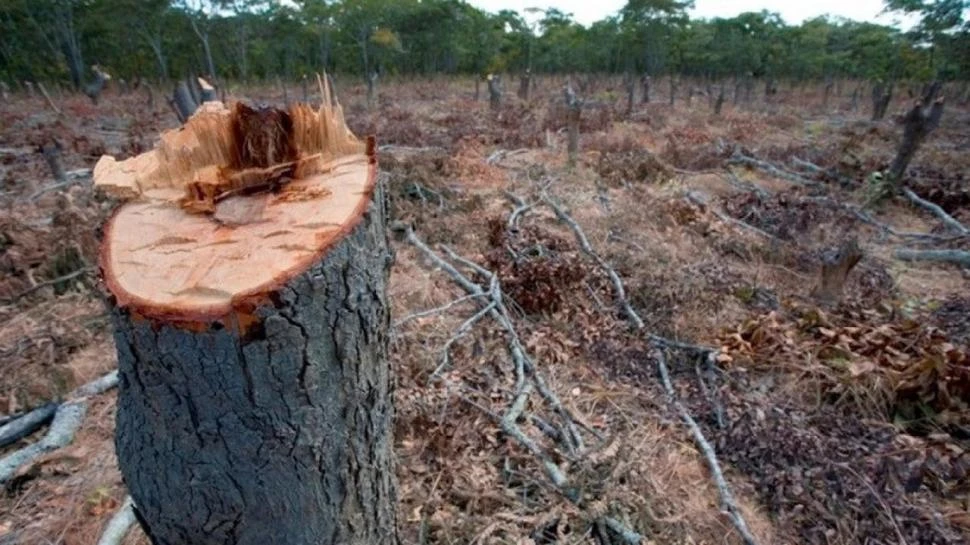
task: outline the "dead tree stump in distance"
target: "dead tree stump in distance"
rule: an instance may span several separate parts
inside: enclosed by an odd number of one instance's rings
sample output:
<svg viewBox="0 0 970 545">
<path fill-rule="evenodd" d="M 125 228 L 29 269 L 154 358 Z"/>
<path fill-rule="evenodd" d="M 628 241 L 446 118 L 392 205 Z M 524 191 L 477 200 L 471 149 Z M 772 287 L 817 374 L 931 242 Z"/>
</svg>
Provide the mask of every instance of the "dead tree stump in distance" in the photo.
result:
<svg viewBox="0 0 970 545">
<path fill-rule="evenodd" d="M 391 433 L 392 405 L 387 349 L 389 321 L 386 287 L 390 263 L 382 188 L 377 184 L 374 140 L 365 147 L 344 125 L 342 114 L 325 91 L 319 111 L 301 104 L 284 111 L 207 103 L 180 130 L 165 133 L 157 149 L 119 164 L 104 156 L 95 169 L 95 183 L 118 194 L 138 196 L 121 207 L 106 225 L 100 265 L 112 304 L 120 372 L 116 441 L 118 461 L 144 529 L 155 545 L 371 544 L 396 543 Z"/>
</svg>

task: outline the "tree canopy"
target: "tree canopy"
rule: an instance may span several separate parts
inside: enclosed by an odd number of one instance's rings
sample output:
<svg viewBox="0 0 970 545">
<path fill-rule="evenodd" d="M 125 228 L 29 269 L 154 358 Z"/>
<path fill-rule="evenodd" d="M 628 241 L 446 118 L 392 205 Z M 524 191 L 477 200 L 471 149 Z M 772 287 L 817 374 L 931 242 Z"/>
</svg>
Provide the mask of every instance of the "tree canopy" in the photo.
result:
<svg viewBox="0 0 970 545">
<path fill-rule="evenodd" d="M 885 25 L 822 17 L 789 26 L 776 12 L 746 12 L 731 18 L 693 19 L 688 16 L 690 0 L 629 0 L 617 13 L 587 26 L 579 25 L 570 14 L 554 8 L 524 15 L 514 11 L 486 12 L 460 0 L 132 0 L 7 0 L 0 5 L 0 81 L 61 80 L 81 86 L 94 64 L 119 77 L 169 78 L 194 73 L 234 79 L 296 78 L 324 70 L 340 73 L 433 74 L 483 74 L 490 71 L 579 72 L 628 72 L 719 77 L 741 76 L 800 79 L 844 77 L 867 78 L 963 79 L 970 68 L 970 25 L 966 0 L 886 0 L 887 11 L 914 14 L 920 20 L 910 33 Z"/>
</svg>

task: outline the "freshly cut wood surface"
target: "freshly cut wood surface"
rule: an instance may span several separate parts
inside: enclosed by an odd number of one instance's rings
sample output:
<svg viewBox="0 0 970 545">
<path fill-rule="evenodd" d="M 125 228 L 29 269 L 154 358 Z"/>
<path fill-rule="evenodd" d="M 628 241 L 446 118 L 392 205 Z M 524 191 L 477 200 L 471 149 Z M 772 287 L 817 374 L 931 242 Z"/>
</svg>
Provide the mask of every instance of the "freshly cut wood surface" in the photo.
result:
<svg viewBox="0 0 970 545">
<path fill-rule="evenodd" d="M 107 284 L 121 304 L 134 304 L 143 312 L 151 314 L 219 315 L 228 312 L 239 298 L 269 290 L 305 268 L 354 225 L 371 197 L 373 178 L 369 158 L 362 153 L 339 160 L 331 172 L 288 183 L 278 194 L 267 193 L 232 198 L 220 204 L 220 208 L 244 208 L 243 224 L 226 224 L 214 216 L 190 214 L 174 203 L 165 201 L 139 201 L 126 204 L 111 220 L 105 234 L 103 265 Z"/>
<path fill-rule="evenodd" d="M 246 308 L 322 258 L 329 248 L 356 226 L 372 198 L 377 168 L 372 145 L 368 150 L 346 127 L 339 107 L 327 99 L 318 111 L 301 104 L 288 110 L 254 109 L 238 103 L 229 109 L 218 103 L 208 103 L 179 130 L 164 134 L 157 149 L 121 162 L 104 156 L 95 169 L 95 185 L 129 199 L 106 224 L 101 260 L 105 283 L 120 304 L 146 315 L 172 319 L 203 320 L 225 317 L 232 310 Z"/>
</svg>

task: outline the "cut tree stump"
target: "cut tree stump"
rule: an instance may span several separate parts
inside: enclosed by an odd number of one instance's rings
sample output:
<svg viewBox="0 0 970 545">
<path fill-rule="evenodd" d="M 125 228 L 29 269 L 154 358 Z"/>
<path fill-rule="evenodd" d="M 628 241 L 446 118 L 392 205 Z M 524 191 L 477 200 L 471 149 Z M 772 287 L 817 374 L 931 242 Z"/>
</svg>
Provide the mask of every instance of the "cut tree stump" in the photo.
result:
<svg viewBox="0 0 970 545">
<path fill-rule="evenodd" d="M 385 227 L 386 204 L 376 176 L 376 149 L 372 138 L 364 146 L 347 128 L 339 105 L 332 105 L 326 84 L 322 84 L 323 105 L 317 111 L 301 103 L 284 111 L 208 102 L 179 131 L 165 132 L 157 149 L 121 163 L 104 156 L 95 169 L 95 184 L 129 199 L 106 224 L 100 264 L 113 312 L 120 375 L 116 443 L 119 465 L 143 528 L 156 545 L 358 544 L 397 543 L 391 429 L 393 408 L 387 350 L 389 316 L 386 289 L 391 259 Z"/>
<path fill-rule="evenodd" d="M 843 242 L 837 249 L 829 250 L 822 256 L 819 281 L 812 292 L 812 296 L 824 303 L 833 304 L 838 302 L 842 295 L 843 289 L 849 273 L 862 260 L 863 252 L 854 238 Z"/>
</svg>

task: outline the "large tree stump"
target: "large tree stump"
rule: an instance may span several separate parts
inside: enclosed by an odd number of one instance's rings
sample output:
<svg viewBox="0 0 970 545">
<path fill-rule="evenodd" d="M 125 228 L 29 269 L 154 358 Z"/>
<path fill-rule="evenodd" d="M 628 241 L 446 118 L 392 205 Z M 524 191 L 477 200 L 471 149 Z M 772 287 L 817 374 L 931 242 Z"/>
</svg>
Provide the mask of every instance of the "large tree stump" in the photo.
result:
<svg viewBox="0 0 970 545">
<path fill-rule="evenodd" d="M 119 164 L 107 156 L 95 167 L 95 184 L 134 199 L 122 206 L 106 224 L 101 265 L 112 304 L 120 373 L 116 444 L 119 464 L 144 529 L 156 545 L 371 544 L 396 542 L 391 432 L 392 406 L 387 350 L 388 311 L 386 289 L 390 263 L 382 190 L 377 183 L 374 140 L 365 147 L 346 129 L 341 112 L 325 92 L 318 112 L 301 103 L 285 111 L 206 103 L 180 130 L 166 133 L 157 149 Z"/>
</svg>

